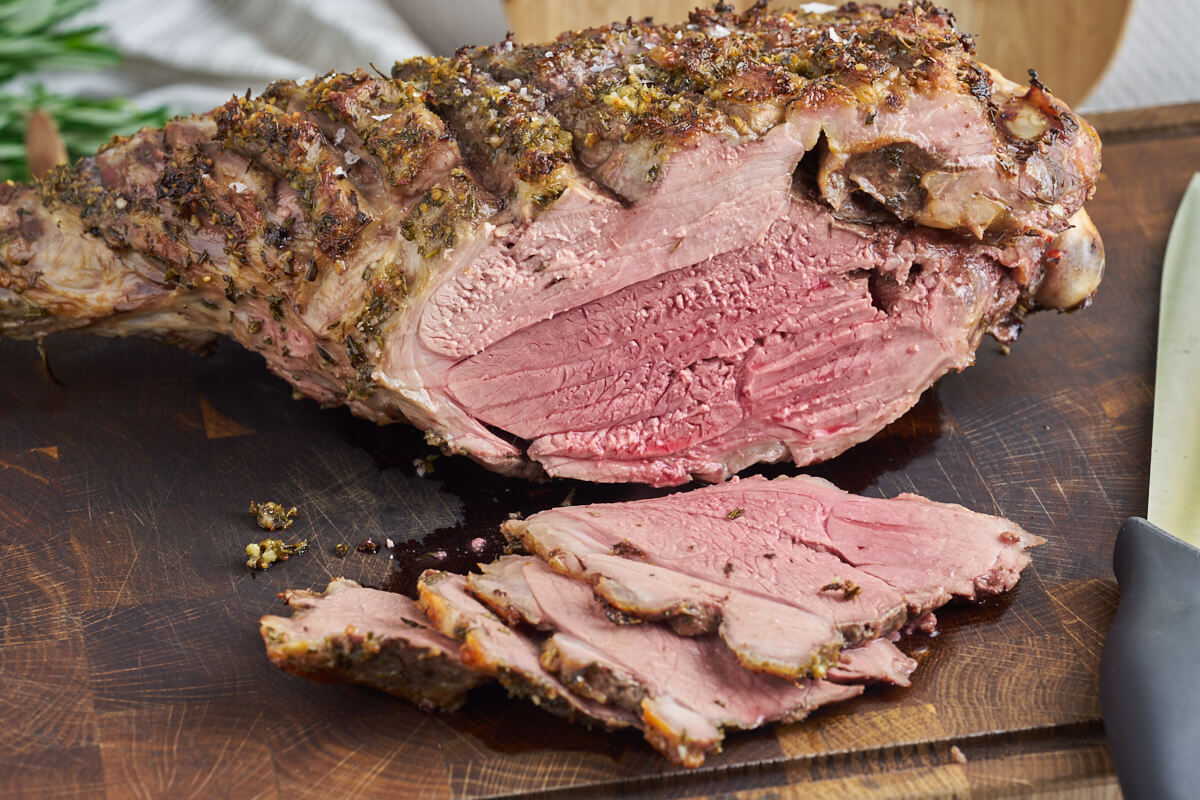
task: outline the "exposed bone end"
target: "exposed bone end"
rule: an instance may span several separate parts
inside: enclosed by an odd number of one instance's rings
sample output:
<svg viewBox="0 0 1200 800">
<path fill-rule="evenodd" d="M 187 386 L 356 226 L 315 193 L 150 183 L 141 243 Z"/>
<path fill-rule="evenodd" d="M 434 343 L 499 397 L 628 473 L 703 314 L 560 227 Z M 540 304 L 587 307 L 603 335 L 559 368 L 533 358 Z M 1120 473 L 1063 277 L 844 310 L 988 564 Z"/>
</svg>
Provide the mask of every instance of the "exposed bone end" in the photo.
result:
<svg viewBox="0 0 1200 800">
<path fill-rule="evenodd" d="M 1105 261 L 1104 245 L 1098 232 L 1085 210 L 1081 209 L 1070 218 L 1071 226 L 1056 237 L 1045 253 L 1045 275 L 1035 295 L 1035 301 L 1041 306 L 1070 311 L 1086 306 L 1095 292 L 1103 276 Z"/>
</svg>

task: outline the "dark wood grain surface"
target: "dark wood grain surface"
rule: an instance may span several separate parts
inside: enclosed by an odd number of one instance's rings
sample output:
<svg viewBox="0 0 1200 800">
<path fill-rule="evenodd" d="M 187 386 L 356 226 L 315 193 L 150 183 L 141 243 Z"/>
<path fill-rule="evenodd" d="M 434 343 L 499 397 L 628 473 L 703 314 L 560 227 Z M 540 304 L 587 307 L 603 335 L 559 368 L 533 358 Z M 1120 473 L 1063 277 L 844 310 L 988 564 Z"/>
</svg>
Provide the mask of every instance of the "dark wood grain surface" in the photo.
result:
<svg viewBox="0 0 1200 800">
<path fill-rule="evenodd" d="M 497 546 L 497 525 L 510 514 L 559 504 L 641 496 L 650 490 L 556 482 L 537 486 L 488 474 L 466 460 L 438 458 L 422 478 L 415 464 L 433 453 L 412 429 L 378 427 L 291 397 L 290 388 L 267 374 L 258 357 L 225 343 L 208 359 L 152 343 L 65 336 L 49 342 L 50 362 L 63 387 L 48 380 L 32 344 L 0 342 L 0 795 L 7 797 L 486 797 L 541 791 L 580 797 L 604 793 L 661 797 L 1115 796 L 1116 789 L 1099 719 L 1096 664 L 1117 597 L 1109 562 L 1117 525 L 1145 505 L 1159 267 L 1170 222 L 1190 172 L 1200 167 L 1200 107 L 1189 107 L 1151 126 L 1145 113 L 1101 118 L 1108 143 L 1096 199 L 1089 207 L 1107 245 L 1109 270 L 1093 308 L 1081 314 L 1037 314 L 1009 356 L 986 341 L 973 368 L 942 380 L 914 410 L 869 443 L 813 471 L 849 489 L 883 496 L 909 491 L 1007 516 L 1048 539 L 1013 595 L 995 603 L 947 609 L 938 638 L 910 638 L 901 645 L 921 661 L 912 689 L 882 689 L 797 724 L 730 736 L 725 752 L 692 773 L 671 768 L 633 734 L 605 735 L 567 724 L 485 687 L 461 713 L 432 715 L 363 688 L 312 684 L 277 671 L 264 659 L 256 619 L 280 608 L 274 595 L 287 587 L 322 585 L 337 575 L 404 590 L 425 565 L 464 566 L 473 537 Z M 252 499 L 297 504 L 301 515 L 289 534 L 314 540 L 311 552 L 256 575 L 244 568 L 242 548 L 261 535 L 245 508 Z M 335 558 L 333 546 L 393 538 L 397 550 Z"/>
</svg>

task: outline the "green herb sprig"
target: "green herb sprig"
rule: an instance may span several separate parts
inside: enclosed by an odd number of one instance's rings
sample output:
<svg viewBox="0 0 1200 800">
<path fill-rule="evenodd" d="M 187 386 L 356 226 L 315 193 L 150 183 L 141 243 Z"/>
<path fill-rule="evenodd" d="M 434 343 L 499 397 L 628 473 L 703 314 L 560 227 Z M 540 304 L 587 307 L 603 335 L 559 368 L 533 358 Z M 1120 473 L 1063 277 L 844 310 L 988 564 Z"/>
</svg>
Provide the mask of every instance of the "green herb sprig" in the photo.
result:
<svg viewBox="0 0 1200 800">
<path fill-rule="evenodd" d="M 43 109 L 54 119 L 71 160 L 93 154 L 114 135 L 128 135 L 145 126 L 161 126 L 170 115 L 165 107 L 144 111 L 123 98 L 96 99 L 61 96 L 34 85 L 22 93 L 7 88 L 14 77 L 46 69 L 92 69 L 117 63 L 120 59 L 120 53 L 95 39 L 102 26 L 72 26 L 69 20 L 95 4 L 95 0 L 0 0 L 0 180 L 26 181 L 30 178 L 25 158 L 24 135 L 26 122 L 33 109 Z"/>
<path fill-rule="evenodd" d="M 17 75 L 45 69 L 86 69 L 114 64 L 121 60 L 118 52 L 96 40 L 95 36 L 103 30 L 101 26 L 69 27 L 69 19 L 95 5 L 94 0 L 0 0 L 0 82 L 6 82 Z"/>
</svg>

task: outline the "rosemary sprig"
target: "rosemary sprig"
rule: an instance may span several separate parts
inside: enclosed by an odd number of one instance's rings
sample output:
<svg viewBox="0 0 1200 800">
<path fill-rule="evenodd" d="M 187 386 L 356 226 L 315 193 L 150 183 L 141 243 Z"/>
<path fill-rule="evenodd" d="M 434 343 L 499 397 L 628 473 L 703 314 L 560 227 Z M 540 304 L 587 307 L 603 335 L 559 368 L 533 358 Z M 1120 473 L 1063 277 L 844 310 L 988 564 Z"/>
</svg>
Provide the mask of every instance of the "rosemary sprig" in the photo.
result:
<svg viewBox="0 0 1200 800">
<path fill-rule="evenodd" d="M 0 180 L 29 180 L 24 143 L 25 124 L 30 113 L 37 108 L 45 110 L 56 123 L 71 160 L 93 154 L 114 135 L 128 135 L 145 126 L 161 126 L 169 116 L 166 107 L 143 111 L 123 98 L 96 99 L 60 96 L 33 85 L 20 94 L 3 86 L 15 76 L 44 69 L 89 69 L 116 63 L 121 59 L 119 53 L 94 38 L 102 29 L 97 26 L 72 26 L 69 21 L 80 12 L 95 5 L 94 0 L 0 0 Z"/>
<path fill-rule="evenodd" d="M 85 69 L 117 63 L 121 59 L 118 52 L 94 39 L 95 35 L 103 29 L 98 26 L 70 27 L 69 20 L 80 12 L 94 6 L 94 0 L 0 0 L 0 84 L 18 75 L 43 69 Z"/>
</svg>

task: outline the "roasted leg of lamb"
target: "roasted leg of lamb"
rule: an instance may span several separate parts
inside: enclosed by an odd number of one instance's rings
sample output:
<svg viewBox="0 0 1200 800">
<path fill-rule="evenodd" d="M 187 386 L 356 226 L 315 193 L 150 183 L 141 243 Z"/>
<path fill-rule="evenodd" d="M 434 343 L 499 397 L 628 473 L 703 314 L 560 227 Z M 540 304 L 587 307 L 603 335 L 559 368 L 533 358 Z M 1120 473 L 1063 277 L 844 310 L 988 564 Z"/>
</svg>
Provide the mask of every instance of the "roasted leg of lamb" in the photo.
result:
<svg viewBox="0 0 1200 800">
<path fill-rule="evenodd" d="M 563 35 L 550 45 L 501 44 L 397 64 L 389 77 L 363 71 L 274 84 L 260 97 L 236 97 L 213 112 L 137 133 L 35 184 L 0 186 L 0 335 L 38 339 L 62 330 L 155 337 L 198 347 L 217 335 L 233 336 L 305 395 L 379 422 L 406 420 L 427 431 L 427 440 L 507 474 L 673 485 L 693 479 L 720 480 L 758 461 L 821 461 L 865 440 L 908 409 L 940 374 L 969 365 L 985 331 L 1009 343 L 1029 310 L 1086 305 L 1103 272 L 1102 244 L 1082 208 L 1099 168 L 1098 136 L 1037 81 L 1018 86 L 971 58 L 972 46 L 947 13 L 926 3 L 903 3 L 897 10 L 851 4 L 825 15 L 753 8 L 741 14 L 719 5 L 674 26 L 632 21 Z"/>
</svg>

